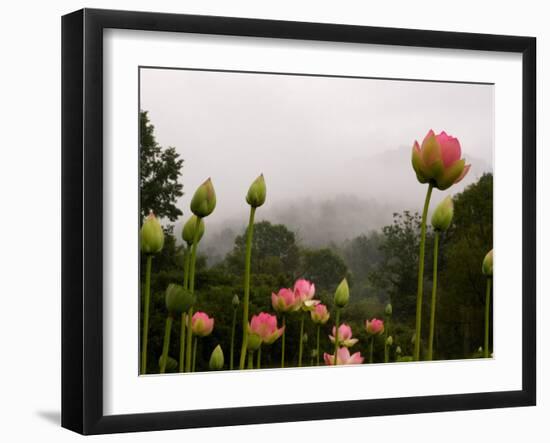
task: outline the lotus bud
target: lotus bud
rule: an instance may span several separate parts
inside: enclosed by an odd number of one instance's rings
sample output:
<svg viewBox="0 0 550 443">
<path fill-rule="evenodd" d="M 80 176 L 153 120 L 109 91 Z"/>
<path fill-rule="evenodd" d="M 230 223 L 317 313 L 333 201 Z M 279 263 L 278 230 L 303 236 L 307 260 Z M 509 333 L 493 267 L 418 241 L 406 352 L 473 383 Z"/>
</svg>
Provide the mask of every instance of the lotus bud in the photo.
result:
<svg viewBox="0 0 550 443">
<path fill-rule="evenodd" d="M 266 199 L 266 187 L 264 177 L 262 173 L 252 184 L 249 189 L 246 197 L 246 201 L 251 207 L 255 208 L 259 207 L 263 205 Z"/>
<path fill-rule="evenodd" d="M 391 316 L 392 314 L 392 307 L 391 303 L 388 303 L 385 308 L 385 313 L 387 316 Z"/>
<path fill-rule="evenodd" d="M 492 277 L 493 275 L 493 250 L 490 250 L 486 255 L 483 261 L 482 267 L 482 271 L 484 275 L 488 277 Z"/>
<path fill-rule="evenodd" d="M 348 347 L 340 347 L 337 352 L 337 364 L 340 365 L 359 364 L 363 363 L 364 358 L 362 357 L 360 352 L 356 352 L 351 356 Z M 324 360 L 326 365 L 334 365 L 334 355 L 323 353 Z"/>
<path fill-rule="evenodd" d="M 352 330 L 350 326 L 345 323 L 339 324 L 338 333 L 338 340 L 339 346 L 350 347 L 354 345 L 358 342 L 358 339 L 352 337 Z M 333 326 L 331 335 L 329 335 L 329 338 L 332 343 L 335 343 L 336 328 Z"/>
<path fill-rule="evenodd" d="M 317 356 L 317 351 L 316 349 L 312 349 L 311 352 L 311 354 L 310 354 L 312 358 L 318 357 Z"/>
<path fill-rule="evenodd" d="M 480 346 L 478 349 L 478 353 L 483 353 L 483 348 Z"/>
<path fill-rule="evenodd" d="M 453 202 L 450 196 L 448 196 L 439 203 L 434 212 L 431 219 L 431 223 L 434 229 L 438 231 L 446 231 L 449 227 L 452 221 L 454 209 L 453 206 Z"/>
<path fill-rule="evenodd" d="M 220 345 L 217 345 L 211 354 L 209 362 L 209 368 L 212 370 L 219 370 L 223 369 L 224 365 L 224 356 L 223 351 Z"/>
<path fill-rule="evenodd" d="M 142 226 L 140 234 L 141 251 L 147 254 L 154 254 L 158 253 L 162 250 L 164 242 L 164 233 L 160 223 L 151 210 Z"/>
<path fill-rule="evenodd" d="M 191 322 L 191 326 L 193 334 L 198 336 L 203 337 L 207 336 L 211 334 L 214 327 L 214 319 L 209 317 L 206 313 L 198 311 L 193 315 Z"/>
<path fill-rule="evenodd" d="M 344 278 L 341 282 L 337 288 L 335 292 L 335 296 L 334 300 L 336 305 L 338 308 L 342 308 L 346 306 L 349 300 L 349 287 L 346 278 Z"/>
<path fill-rule="evenodd" d="M 386 341 L 386 345 L 390 347 L 393 345 L 393 340 L 392 336 L 388 336 L 390 337 L 387 337 Z"/>
<path fill-rule="evenodd" d="M 257 334 L 253 333 L 249 333 L 248 337 L 247 346 L 248 350 L 251 351 L 256 351 L 261 346 L 262 342 L 262 338 Z"/>
<path fill-rule="evenodd" d="M 210 178 L 198 187 L 191 201 L 190 206 L 192 212 L 198 217 L 202 218 L 207 216 L 211 214 L 214 210 L 216 206 L 216 196 L 215 191 Z"/>
<path fill-rule="evenodd" d="M 175 371 L 178 366 L 178 362 L 173 358 L 167 355 L 167 359 L 165 369 L 166 372 L 171 372 Z M 159 369 L 162 365 L 162 354 L 158 361 L 159 365 Z"/>
<path fill-rule="evenodd" d="M 233 297 L 232 301 L 232 305 L 234 309 L 237 309 L 240 303 L 239 298 L 237 294 L 236 293 Z"/>
<path fill-rule="evenodd" d="M 300 309 L 301 305 L 301 299 L 295 295 L 294 291 L 288 288 L 281 288 L 277 294 L 272 293 L 272 306 L 275 311 L 280 312 L 292 312 Z"/>
<path fill-rule="evenodd" d="M 252 316 L 249 326 L 250 335 L 257 335 L 264 344 L 272 344 L 281 336 L 284 331 L 284 327 L 280 328 L 277 327 L 277 316 L 263 312 L 259 314 Z"/>
<path fill-rule="evenodd" d="M 448 135 L 444 131 L 437 135 L 431 130 L 430 130 L 424 139 L 421 146 L 415 141 L 412 152 L 412 166 L 420 183 L 431 183 L 440 190 L 444 190 L 463 179 L 468 172 L 471 165 L 466 165 L 464 159 L 461 159 L 461 147 L 457 138 Z"/>
<path fill-rule="evenodd" d="M 308 342 L 308 337 L 307 333 L 304 333 L 302 337 L 302 341 L 304 344 Z"/>
<path fill-rule="evenodd" d="M 396 354 L 400 355 L 402 352 L 402 350 L 400 346 L 397 346 L 396 351 L 395 349 Z"/>
<path fill-rule="evenodd" d="M 194 296 L 186 289 L 182 286 L 177 284 L 169 284 L 166 290 L 165 295 L 165 301 L 168 312 L 172 315 L 179 314 L 186 312 L 193 306 L 194 302 Z"/>
<path fill-rule="evenodd" d="M 182 239 L 186 242 L 188 246 L 191 246 L 193 243 L 195 232 L 196 225 L 197 221 L 197 216 L 193 214 L 189 218 L 185 224 L 182 230 Z M 200 241 L 204 234 L 205 230 L 205 226 L 204 221 L 200 218 L 199 225 L 199 231 L 197 240 L 197 244 Z"/>
<path fill-rule="evenodd" d="M 383 333 L 384 331 L 384 324 L 383 320 L 382 320 L 374 318 L 371 320 L 366 320 L 365 324 L 365 328 L 368 335 L 379 335 Z"/>
<path fill-rule="evenodd" d="M 311 319 L 315 324 L 324 324 L 328 321 L 330 317 L 330 313 L 329 313 L 327 308 L 326 305 L 322 304 L 317 304 L 310 313 Z"/>
</svg>

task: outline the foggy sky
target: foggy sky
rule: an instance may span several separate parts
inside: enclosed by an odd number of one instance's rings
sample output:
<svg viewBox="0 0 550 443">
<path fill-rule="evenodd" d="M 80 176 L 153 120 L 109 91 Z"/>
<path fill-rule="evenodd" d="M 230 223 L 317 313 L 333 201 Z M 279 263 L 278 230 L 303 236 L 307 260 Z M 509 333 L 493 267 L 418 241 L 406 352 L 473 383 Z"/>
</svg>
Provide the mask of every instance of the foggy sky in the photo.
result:
<svg viewBox="0 0 550 443">
<path fill-rule="evenodd" d="M 362 215 L 356 207 L 350 212 L 356 220 L 353 234 L 371 230 L 391 219 L 391 209 L 420 210 L 426 189 L 417 182 L 410 162 L 411 148 L 415 139 L 420 141 L 431 127 L 436 133 L 442 130 L 459 138 L 467 163 L 472 163 L 472 170 L 464 181 L 445 192 L 435 192 L 432 200 L 436 203 L 449 193 L 459 192 L 486 171 L 492 171 L 494 129 L 493 124 L 494 86 L 389 80 L 357 79 L 153 69 L 141 69 L 140 109 L 149 111 L 150 120 L 154 125 L 157 142 L 164 147 L 174 146 L 184 160 L 182 180 L 185 194 L 179 203 L 184 212 L 183 221 L 189 216 L 189 202 L 196 187 L 210 176 L 217 192 L 218 206 L 208 220 L 211 237 L 225 227 L 238 227 L 246 225 L 248 208 L 244 200 L 249 184 L 261 173 L 265 175 L 268 195 L 266 204 L 257 211 L 258 217 L 292 224 L 295 215 L 295 228 L 308 231 L 323 223 L 319 208 L 331 202 L 337 216 L 353 225 L 345 213 L 350 206 L 368 206 L 370 211 Z M 320 216 L 314 226 L 305 226 L 303 222 Z M 384 214 L 376 213 L 377 204 Z"/>
</svg>

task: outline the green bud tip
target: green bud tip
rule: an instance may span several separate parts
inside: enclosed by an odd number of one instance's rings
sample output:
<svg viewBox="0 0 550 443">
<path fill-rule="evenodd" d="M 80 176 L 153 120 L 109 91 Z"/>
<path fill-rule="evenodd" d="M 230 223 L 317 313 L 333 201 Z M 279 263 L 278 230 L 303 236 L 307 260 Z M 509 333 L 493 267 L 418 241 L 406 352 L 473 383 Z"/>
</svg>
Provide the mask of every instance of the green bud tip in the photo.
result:
<svg viewBox="0 0 550 443">
<path fill-rule="evenodd" d="M 220 345 L 217 345 L 211 354 L 209 362 L 209 368 L 212 370 L 219 370 L 223 369 L 224 365 L 224 356 L 223 351 Z"/>
<path fill-rule="evenodd" d="M 191 201 L 190 206 L 191 211 L 198 217 L 203 218 L 211 214 L 214 210 L 216 206 L 216 196 L 215 191 L 210 178 L 208 178 L 205 182 L 198 187 Z"/>
<path fill-rule="evenodd" d="M 199 231 L 198 235 L 197 242 L 199 242 L 203 236 L 205 231 L 205 225 L 203 220 L 198 218 L 197 216 L 193 214 L 189 218 L 183 227 L 182 232 L 182 238 L 187 244 L 190 247 L 193 243 L 197 221 L 199 219 Z"/>
<path fill-rule="evenodd" d="M 233 297 L 232 302 L 233 307 L 236 308 L 238 307 L 240 303 L 239 298 L 237 294 L 236 293 Z"/>
<path fill-rule="evenodd" d="M 390 336 L 386 339 L 386 343 L 388 346 L 392 346 L 393 344 L 393 340 L 392 336 Z"/>
<path fill-rule="evenodd" d="M 433 228 L 439 231 L 446 231 L 450 226 L 453 218 L 454 210 L 453 199 L 449 196 L 448 196 L 439 203 L 432 215 L 431 222 Z"/>
<path fill-rule="evenodd" d="M 140 232 L 140 243 L 142 252 L 149 254 L 156 254 L 162 250 L 164 243 L 164 233 L 161 225 L 152 210 L 144 222 Z"/>
<path fill-rule="evenodd" d="M 490 277 L 494 276 L 493 275 L 493 249 L 491 249 L 486 255 L 483 261 L 482 268 L 482 272 L 485 276 Z"/>
<path fill-rule="evenodd" d="M 392 314 L 392 307 L 391 303 L 388 303 L 385 308 L 385 313 L 387 316 L 391 316 Z"/>
<path fill-rule="evenodd" d="M 397 354 L 401 354 L 402 352 L 400 345 L 399 347 L 398 345 L 395 351 Z"/>
<path fill-rule="evenodd" d="M 251 206 L 255 208 L 259 207 L 263 205 L 266 199 L 266 186 L 263 174 L 256 178 L 249 188 L 248 192 L 246 196 L 246 202 Z"/>
<path fill-rule="evenodd" d="M 338 286 L 335 292 L 335 296 L 334 300 L 337 307 L 342 308 L 346 306 L 349 300 L 349 286 L 345 277 Z"/>
</svg>

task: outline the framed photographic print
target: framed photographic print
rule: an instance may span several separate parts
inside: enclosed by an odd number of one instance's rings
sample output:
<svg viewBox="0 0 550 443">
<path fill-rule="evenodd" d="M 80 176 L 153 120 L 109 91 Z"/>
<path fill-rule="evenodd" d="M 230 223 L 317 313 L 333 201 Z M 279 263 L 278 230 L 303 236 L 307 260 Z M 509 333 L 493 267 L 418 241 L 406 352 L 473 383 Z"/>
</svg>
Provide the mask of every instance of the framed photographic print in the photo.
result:
<svg viewBox="0 0 550 443">
<path fill-rule="evenodd" d="M 535 275 L 536 241 L 535 38 L 234 18 L 84 9 L 62 17 L 62 167 L 63 175 L 62 426 L 84 434 L 92 434 L 535 405 L 536 398 Z"/>
</svg>

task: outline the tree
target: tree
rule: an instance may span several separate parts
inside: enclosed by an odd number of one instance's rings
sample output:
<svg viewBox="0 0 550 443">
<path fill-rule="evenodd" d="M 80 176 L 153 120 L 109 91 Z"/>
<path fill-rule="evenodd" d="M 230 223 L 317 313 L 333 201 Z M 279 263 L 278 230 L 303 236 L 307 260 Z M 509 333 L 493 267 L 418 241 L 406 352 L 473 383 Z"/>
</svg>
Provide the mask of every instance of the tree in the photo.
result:
<svg viewBox="0 0 550 443">
<path fill-rule="evenodd" d="M 440 319 L 438 331 L 440 338 L 445 337 L 446 343 L 444 349 L 440 348 L 444 355 L 462 355 L 472 353 L 482 344 L 483 326 L 483 317 L 485 298 L 485 279 L 481 272 L 481 264 L 485 255 L 493 246 L 493 174 L 484 174 L 479 180 L 454 197 L 454 216 L 453 223 L 441 245 L 441 293 L 438 315 Z"/>
<path fill-rule="evenodd" d="M 384 257 L 381 262 L 369 276 L 375 286 L 386 291 L 394 309 L 394 316 L 405 321 L 415 314 L 418 256 L 418 250 L 420 238 L 420 228 L 421 220 L 419 214 L 406 211 L 402 213 L 394 213 L 393 225 L 384 226 L 383 231 L 384 240 L 379 247 Z M 429 275 L 430 248 L 429 245 L 426 249 L 426 275 Z"/>
<path fill-rule="evenodd" d="M 252 274 L 268 274 L 274 276 L 284 276 L 285 279 L 291 279 L 295 278 L 299 262 L 299 251 L 296 242 L 295 234 L 284 225 L 280 224 L 274 225 L 267 221 L 263 221 L 258 223 L 254 224 L 254 234 L 252 244 L 252 259 L 251 264 Z M 230 252 L 226 258 L 227 265 L 232 272 L 238 275 L 242 275 L 244 268 L 245 244 L 245 233 L 236 237 L 233 251 Z"/>
<path fill-rule="evenodd" d="M 343 259 L 329 248 L 322 248 L 324 249 L 306 250 L 303 253 L 301 275 L 302 276 L 314 282 L 318 291 L 328 291 L 333 292 L 344 277 L 349 277 L 347 267 Z"/>
<path fill-rule="evenodd" d="M 154 134 L 154 126 L 150 123 L 147 111 L 140 111 L 140 213 L 142 221 L 152 209 L 159 219 L 165 217 L 174 222 L 182 213 L 176 206 L 177 199 L 183 195 L 183 186 L 178 181 L 183 163 L 175 149 L 171 147 L 164 149 L 156 142 Z"/>
</svg>

